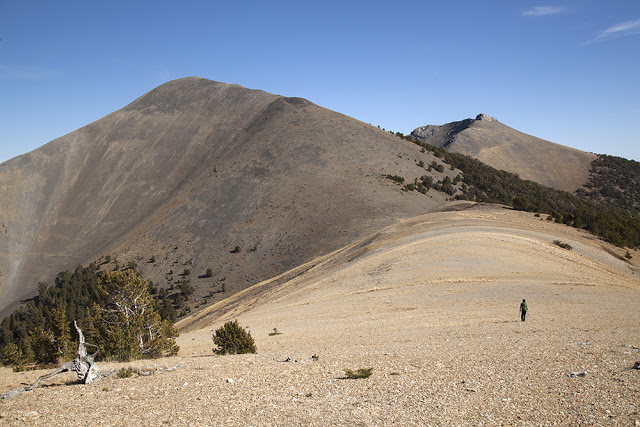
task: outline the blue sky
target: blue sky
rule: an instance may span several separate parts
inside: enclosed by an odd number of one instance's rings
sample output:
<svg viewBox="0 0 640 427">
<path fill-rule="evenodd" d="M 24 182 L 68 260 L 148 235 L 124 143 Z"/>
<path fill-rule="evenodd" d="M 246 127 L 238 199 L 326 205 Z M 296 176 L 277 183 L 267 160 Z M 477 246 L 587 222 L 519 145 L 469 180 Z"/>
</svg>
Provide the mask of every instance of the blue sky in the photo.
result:
<svg viewBox="0 0 640 427">
<path fill-rule="evenodd" d="M 118 1 L 60 1 L 0 0 L 0 162 L 31 150 L 117 110 L 162 83 L 179 77 L 198 76 L 288 96 L 297 96 L 371 124 L 406 133 L 423 124 L 441 124 L 486 113 L 515 129 L 574 148 L 640 160 L 640 0 L 458 1 L 282 1 Z"/>
</svg>

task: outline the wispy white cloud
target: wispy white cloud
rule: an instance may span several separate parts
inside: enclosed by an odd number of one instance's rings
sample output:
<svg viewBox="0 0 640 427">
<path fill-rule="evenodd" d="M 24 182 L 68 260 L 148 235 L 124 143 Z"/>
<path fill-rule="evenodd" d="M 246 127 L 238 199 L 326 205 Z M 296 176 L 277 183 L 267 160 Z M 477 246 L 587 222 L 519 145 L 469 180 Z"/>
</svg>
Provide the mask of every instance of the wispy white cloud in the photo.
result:
<svg viewBox="0 0 640 427">
<path fill-rule="evenodd" d="M 541 16 L 554 15 L 562 13 L 566 11 L 566 8 L 562 7 L 554 6 L 537 6 L 527 10 L 522 13 L 523 16 Z"/>
<path fill-rule="evenodd" d="M 619 23 L 608 28 L 602 31 L 592 40 L 586 44 L 603 41 L 616 38 L 629 36 L 633 35 L 640 34 L 640 19 L 633 21 L 627 21 Z"/>
<path fill-rule="evenodd" d="M 0 64 L 0 79 L 9 80 L 39 80 L 46 79 L 58 76 L 63 73 L 55 70 L 34 67 L 14 66 L 9 66 Z"/>
</svg>

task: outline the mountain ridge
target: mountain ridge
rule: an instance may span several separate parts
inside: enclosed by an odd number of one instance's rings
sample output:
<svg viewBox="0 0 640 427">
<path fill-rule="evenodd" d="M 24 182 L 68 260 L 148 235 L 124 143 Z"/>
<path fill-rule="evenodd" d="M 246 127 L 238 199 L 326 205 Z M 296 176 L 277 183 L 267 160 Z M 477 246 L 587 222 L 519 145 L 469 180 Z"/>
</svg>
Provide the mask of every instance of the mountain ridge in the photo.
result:
<svg viewBox="0 0 640 427">
<path fill-rule="evenodd" d="M 593 154 L 538 138 L 513 129 L 486 114 L 480 114 L 475 118 L 439 125 L 429 125 L 416 128 L 411 134 L 415 138 L 441 148 L 471 156 L 497 169 L 518 174 L 522 179 L 531 180 L 552 188 L 572 192 L 581 188 L 588 182 L 590 165 L 598 157 Z"/>
</svg>

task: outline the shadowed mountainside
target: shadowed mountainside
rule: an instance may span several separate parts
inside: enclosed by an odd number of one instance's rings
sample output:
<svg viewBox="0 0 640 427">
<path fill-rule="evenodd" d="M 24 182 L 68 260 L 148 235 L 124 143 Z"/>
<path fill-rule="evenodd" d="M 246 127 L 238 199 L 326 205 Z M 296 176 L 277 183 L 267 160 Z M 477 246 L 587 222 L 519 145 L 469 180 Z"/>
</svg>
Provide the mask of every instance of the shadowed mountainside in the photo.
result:
<svg viewBox="0 0 640 427">
<path fill-rule="evenodd" d="M 572 192 L 583 187 L 588 181 L 591 162 L 596 159 L 596 155 L 547 141 L 515 130 L 484 114 L 480 114 L 476 118 L 440 125 L 429 125 L 417 128 L 410 134 L 416 138 L 449 151 L 469 155 L 497 169 L 519 174 L 520 178 L 537 182 L 543 185 L 561 190 Z"/>
<path fill-rule="evenodd" d="M 412 217 L 445 202 L 445 194 L 432 191 L 426 196 L 403 192 L 383 174 L 397 174 L 412 180 L 427 173 L 415 163 L 421 160 L 428 164 L 437 159 L 429 153 L 421 153 L 419 147 L 369 125 L 298 98 L 288 98 L 195 77 L 172 81 L 155 89 L 120 110 L 29 153 L 0 164 L 0 221 L 3 227 L 0 236 L 0 317 L 9 313 L 22 299 L 36 295 L 38 281 L 50 281 L 58 271 L 97 260 L 103 255 L 111 255 L 113 262 L 101 268 L 112 268 L 136 261 L 142 274 L 157 283 L 166 285 L 187 266 L 198 298 L 224 285 L 231 294 L 345 245 L 400 218 Z M 431 172 L 436 180 L 460 171 L 448 170 L 443 173 Z M 202 275 L 208 267 L 214 272 L 209 278 Z"/>
</svg>

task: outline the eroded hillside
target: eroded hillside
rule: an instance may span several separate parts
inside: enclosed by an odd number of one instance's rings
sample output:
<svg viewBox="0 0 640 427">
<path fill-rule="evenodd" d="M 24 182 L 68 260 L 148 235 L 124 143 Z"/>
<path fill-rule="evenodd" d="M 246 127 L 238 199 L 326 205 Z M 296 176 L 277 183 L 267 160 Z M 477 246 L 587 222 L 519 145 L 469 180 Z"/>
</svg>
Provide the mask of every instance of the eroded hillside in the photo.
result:
<svg viewBox="0 0 640 427">
<path fill-rule="evenodd" d="M 289 98 L 198 78 L 186 78 L 164 84 L 120 110 L 29 153 L 0 164 L 0 220 L 4 226 L 0 239 L 0 315 L 5 316 L 20 300 L 35 295 L 39 281 L 50 281 L 59 271 L 110 256 L 111 262 L 101 266 L 110 269 L 136 262 L 144 276 L 165 286 L 188 267 L 197 299 L 225 287 L 224 296 L 288 270 L 308 260 L 338 248 L 400 218 L 414 216 L 445 202 L 446 195 L 433 191 L 426 195 L 408 194 L 383 176 L 388 173 L 414 179 L 428 173 L 417 164 L 439 160 L 416 146 L 366 124 L 298 98 Z M 436 178 L 457 175 L 457 171 L 432 172 Z M 203 278 L 208 268 L 214 274 Z"/>
</svg>

